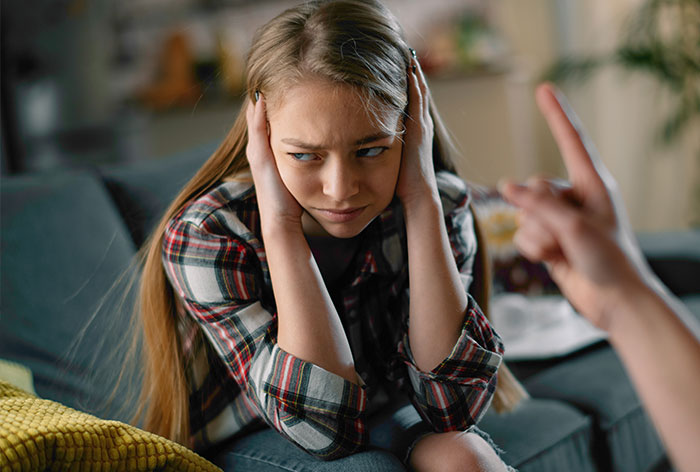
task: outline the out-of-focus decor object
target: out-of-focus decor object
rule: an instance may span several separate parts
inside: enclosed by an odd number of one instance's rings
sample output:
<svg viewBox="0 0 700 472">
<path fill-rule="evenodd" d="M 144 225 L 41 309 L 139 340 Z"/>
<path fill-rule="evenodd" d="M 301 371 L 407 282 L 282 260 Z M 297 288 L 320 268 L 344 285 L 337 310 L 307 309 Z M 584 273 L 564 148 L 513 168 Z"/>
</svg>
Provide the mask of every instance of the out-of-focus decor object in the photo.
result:
<svg viewBox="0 0 700 472">
<path fill-rule="evenodd" d="M 502 60 L 505 53 L 505 49 L 503 41 L 489 23 L 482 16 L 470 14 L 466 14 L 458 19 L 456 32 L 458 65 L 463 68 L 472 69 L 470 68 L 492 67 L 496 66 Z"/>
<path fill-rule="evenodd" d="M 451 18 L 436 24 L 427 38 L 426 50 L 421 53 L 421 64 L 428 74 L 450 75 L 457 73 L 475 73 L 502 68 L 506 51 L 505 43 L 490 23 L 486 12 L 468 11 L 455 18 Z"/>
<path fill-rule="evenodd" d="M 201 88 L 196 78 L 195 67 L 195 62 L 188 43 L 187 37 L 181 32 L 175 32 L 169 36 L 165 42 L 162 52 L 159 58 L 158 71 L 155 81 L 139 93 L 139 97 L 144 104 L 153 109 L 160 110 L 176 106 L 189 106 L 195 104 L 201 95 Z"/>
<path fill-rule="evenodd" d="M 506 360 L 535 360 L 552 358 L 567 355 L 603 340 L 607 338 L 607 334 L 593 325 L 586 319 L 576 312 L 569 302 L 560 295 L 538 296 L 530 296 L 517 293 L 502 293 L 493 298 L 490 309 L 494 326 L 507 347 Z"/>
<path fill-rule="evenodd" d="M 217 36 L 217 54 L 221 72 L 221 82 L 224 89 L 232 98 L 238 96 L 243 92 L 245 87 L 244 78 L 244 61 L 238 52 L 236 45 L 231 39 L 227 40 L 222 33 Z"/>
<path fill-rule="evenodd" d="M 517 293 L 526 295 L 559 294 L 558 288 L 552 280 L 543 264 L 530 262 L 517 251 L 513 239 L 518 226 L 517 217 L 518 209 L 504 201 L 498 192 L 492 188 L 472 185 L 473 206 L 481 228 L 484 233 L 492 267 L 493 277 L 493 290 L 495 294 L 506 293 Z"/>
<path fill-rule="evenodd" d="M 3 170 L 9 173 L 32 171 L 51 171 L 57 168 L 114 161 L 116 154 L 113 147 L 121 128 L 121 123 L 113 118 L 117 105 L 109 85 L 112 74 L 113 41 L 110 26 L 110 2 L 106 0 L 80 1 L 36 0 L 30 7 L 23 2 L 2 2 L 0 17 L 0 39 L 2 54 L 2 69 L 0 73 L 0 92 L 2 107 L 2 147 L 1 160 Z"/>
</svg>

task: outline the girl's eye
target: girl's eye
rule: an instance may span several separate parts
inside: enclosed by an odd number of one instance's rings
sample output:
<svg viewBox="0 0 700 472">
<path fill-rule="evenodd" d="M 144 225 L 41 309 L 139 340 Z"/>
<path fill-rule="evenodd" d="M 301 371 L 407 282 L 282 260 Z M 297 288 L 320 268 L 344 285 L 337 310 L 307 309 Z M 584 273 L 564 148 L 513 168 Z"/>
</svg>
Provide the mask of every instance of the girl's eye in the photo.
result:
<svg viewBox="0 0 700 472">
<path fill-rule="evenodd" d="M 315 154 L 309 153 L 289 153 L 289 155 L 293 157 L 295 160 L 302 161 L 310 161 L 316 158 Z"/>
<path fill-rule="evenodd" d="M 384 152 L 387 148 L 388 147 L 380 146 L 378 147 L 366 148 L 358 150 L 357 152 L 357 156 L 360 157 L 375 157 L 379 155 Z"/>
</svg>

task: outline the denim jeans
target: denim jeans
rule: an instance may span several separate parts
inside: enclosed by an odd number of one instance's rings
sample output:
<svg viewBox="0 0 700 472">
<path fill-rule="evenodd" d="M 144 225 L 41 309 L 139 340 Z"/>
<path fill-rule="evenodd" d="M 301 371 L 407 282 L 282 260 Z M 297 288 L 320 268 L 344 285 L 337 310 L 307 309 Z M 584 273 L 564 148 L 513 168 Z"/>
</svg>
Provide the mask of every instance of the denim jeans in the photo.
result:
<svg viewBox="0 0 700 472">
<path fill-rule="evenodd" d="M 282 471 L 309 472 L 325 471 L 330 472 L 402 472 L 406 470 L 399 459 L 388 451 L 373 448 L 333 461 L 323 461 L 305 452 L 286 439 L 273 429 L 266 429 L 250 434 L 237 441 L 225 452 L 213 461 L 227 472 L 231 471 L 242 472 L 278 472 Z"/>
<path fill-rule="evenodd" d="M 396 409 L 376 414 L 369 419 L 368 424 L 370 432 L 370 447 L 365 451 L 333 461 L 323 461 L 303 451 L 272 429 L 266 428 L 246 435 L 226 447 L 225 451 L 216 456 L 213 461 L 225 471 L 248 472 L 278 472 L 282 471 L 305 472 L 405 472 L 406 468 L 404 464 L 414 444 L 432 430 L 420 417 L 412 404 L 404 404 Z M 493 445 L 486 434 L 473 427 L 473 431 L 483 437 Z"/>
</svg>

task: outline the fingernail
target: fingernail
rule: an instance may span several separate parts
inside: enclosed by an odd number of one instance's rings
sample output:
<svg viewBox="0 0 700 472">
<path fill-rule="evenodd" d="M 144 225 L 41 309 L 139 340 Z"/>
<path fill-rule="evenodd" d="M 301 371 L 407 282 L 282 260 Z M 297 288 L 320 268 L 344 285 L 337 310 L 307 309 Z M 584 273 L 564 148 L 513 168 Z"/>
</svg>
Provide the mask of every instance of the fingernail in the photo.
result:
<svg viewBox="0 0 700 472">
<path fill-rule="evenodd" d="M 497 183 L 497 188 L 500 194 L 504 196 L 507 194 L 512 196 L 520 193 L 524 188 L 524 186 L 510 179 L 503 179 Z"/>
<path fill-rule="evenodd" d="M 416 65 L 414 64 L 413 63 L 412 68 L 413 73 L 416 73 Z"/>
<path fill-rule="evenodd" d="M 410 50 L 411 56 L 415 59 L 417 59 L 417 55 L 415 50 L 414 49 L 409 47 L 409 52 Z"/>
<path fill-rule="evenodd" d="M 254 94 L 254 97 L 256 102 L 259 101 L 259 97 L 260 95 L 259 91 L 256 90 Z"/>
</svg>

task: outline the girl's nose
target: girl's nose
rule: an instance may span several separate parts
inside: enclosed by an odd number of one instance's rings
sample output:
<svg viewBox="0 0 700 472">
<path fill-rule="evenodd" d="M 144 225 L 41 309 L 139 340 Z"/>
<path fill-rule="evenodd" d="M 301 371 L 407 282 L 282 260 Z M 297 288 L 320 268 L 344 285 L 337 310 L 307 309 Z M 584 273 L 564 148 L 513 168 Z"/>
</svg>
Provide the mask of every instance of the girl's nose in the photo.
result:
<svg viewBox="0 0 700 472">
<path fill-rule="evenodd" d="M 352 165 L 339 158 L 335 159 L 330 159 L 325 170 L 323 178 L 323 193 L 337 202 L 345 201 L 356 195 L 359 191 L 360 187 L 359 175 Z"/>
</svg>

